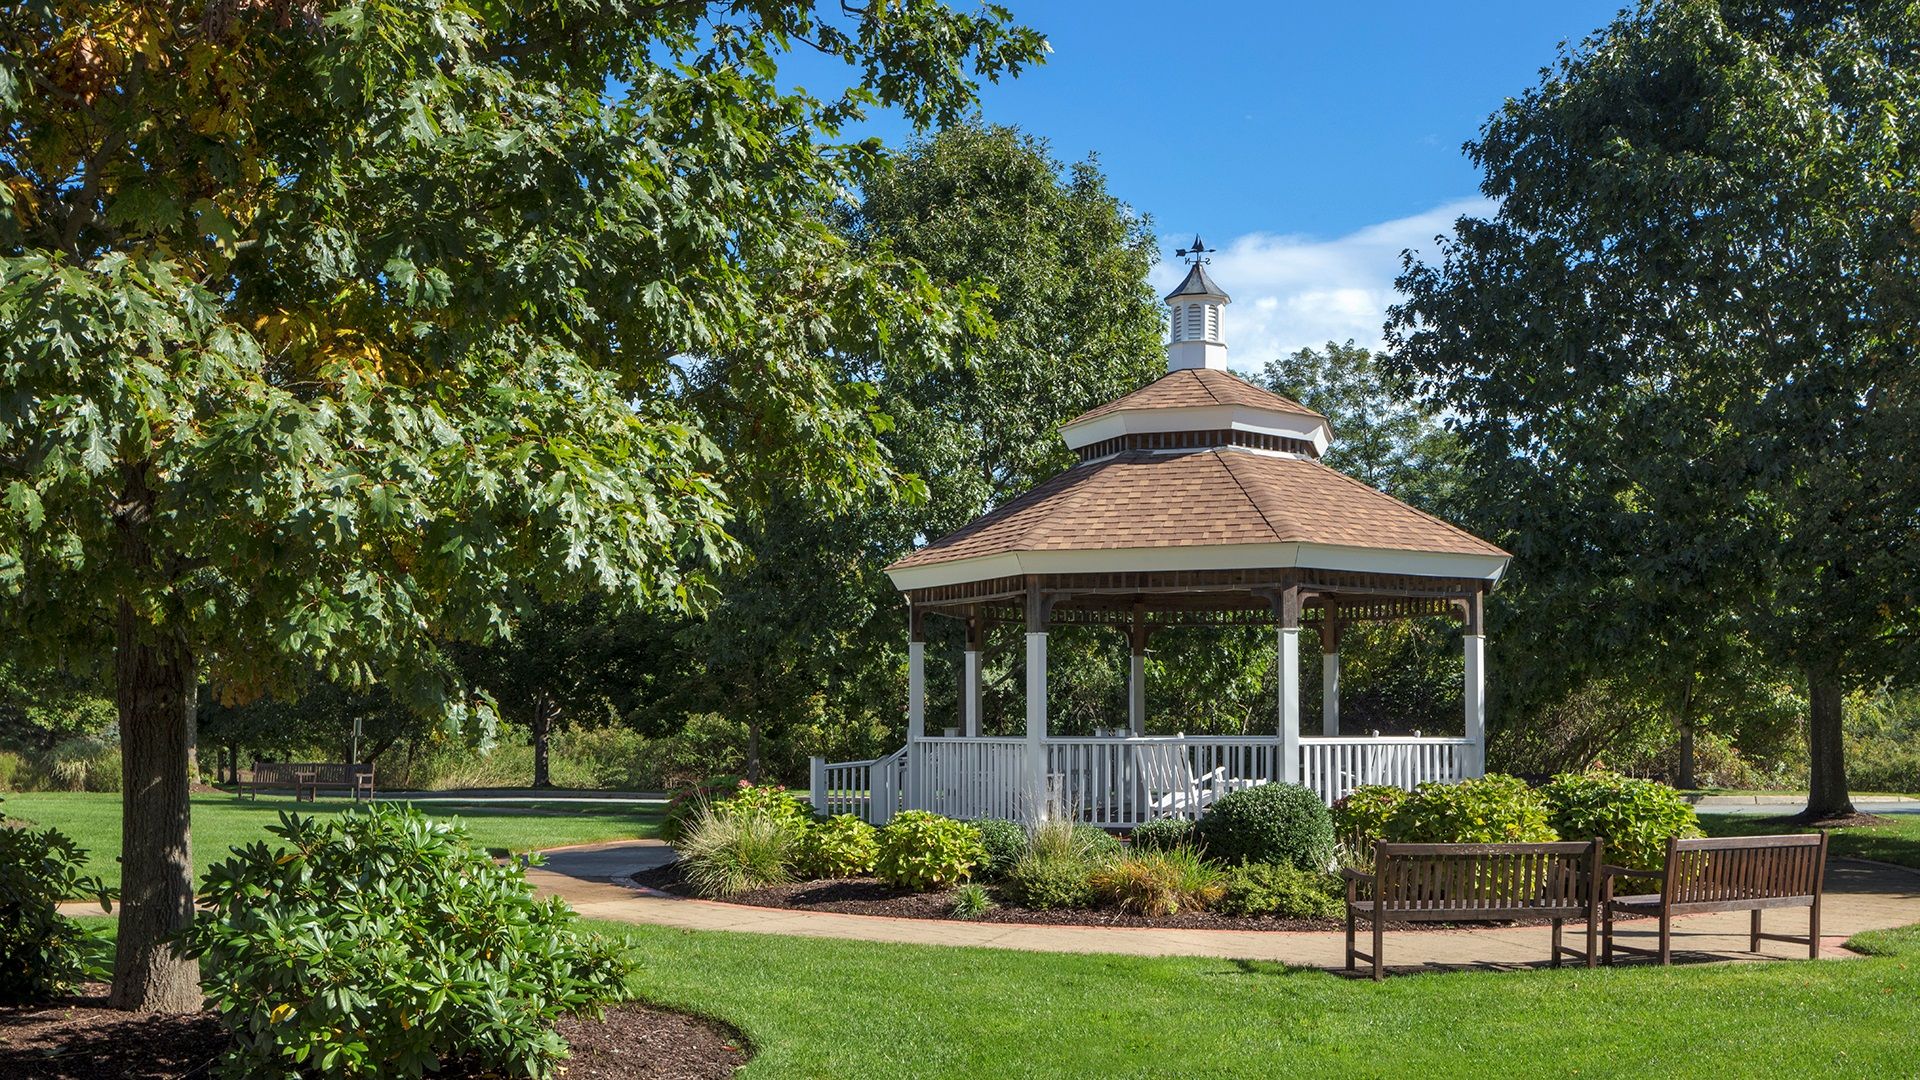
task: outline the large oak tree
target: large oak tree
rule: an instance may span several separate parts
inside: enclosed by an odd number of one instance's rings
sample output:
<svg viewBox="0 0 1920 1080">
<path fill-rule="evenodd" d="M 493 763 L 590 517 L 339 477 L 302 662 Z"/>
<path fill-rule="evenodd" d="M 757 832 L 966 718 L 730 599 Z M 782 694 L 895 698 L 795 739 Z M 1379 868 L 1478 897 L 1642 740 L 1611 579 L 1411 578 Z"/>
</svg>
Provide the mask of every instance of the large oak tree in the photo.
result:
<svg viewBox="0 0 1920 1080">
<path fill-rule="evenodd" d="M 1810 694 L 1811 815 L 1850 812 L 1840 730 L 1841 700 L 1850 688 L 1913 676 L 1920 588 L 1920 184 L 1920 10 L 1905 2 L 1677 0 L 1644 6 L 1563 55 L 1538 86 L 1508 103 L 1468 148 L 1498 212 L 1460 221 L 1432 264 L 1409 261 L 1391 326 L 1396 362 L 1453 415 L 1474 459 L 1478 501 L 1525 576 L 1536 563 L 1551 576 L 1549 601 L 1591 641 L 1625 635 L 1616 645 L 1656 657 L 1670 649 L 1669 685 L 1687 687 L 1698 659 L 1739 633 L 1774 663 L 1800 673 Z"/>
<path fill-rule="evenodd" d="M 500 634 L 526 605 L 601 591 L 638 604 L 683 604 L 729 547 L 722 459 L 681 393 L 688 377 L 730 388 L 738 478 L 776 471 L 828 500 L 893 476 L 875 436 L 871 393 L 840 377 L 839 352 L 941 356 L 959 315 L 924 273 L 882 248 L 850 244 L 826 223 L 830 203 L 857 188 L 883 159 L 874 143 L 842 143 L 840 128 L 876 102 L 928 124 L 971 108 L 978 79 L 1037 60 L 1045 43 L 995 6 L 967 15 L 930 0 L 820 6 L 810 0 L 461 2 L 442 0 L 32 0 L 0 12 L 0 641 L 114 654 L 125 767 L 124 898 L 112 1001 L 125 1008 L 197 1009 L 197 971 L 166 942 L 192 916 L 186 754 L 196 687 L 242 699 L 312 673 L 347 686 L 379 680 L 404 703 L 458 717 L 471 703 L 441 645 Z M 817 98 L 792 88 L 778 68 L 784 50 L 804 46 L 847 61 L 850 90 Z"/>
</svg>

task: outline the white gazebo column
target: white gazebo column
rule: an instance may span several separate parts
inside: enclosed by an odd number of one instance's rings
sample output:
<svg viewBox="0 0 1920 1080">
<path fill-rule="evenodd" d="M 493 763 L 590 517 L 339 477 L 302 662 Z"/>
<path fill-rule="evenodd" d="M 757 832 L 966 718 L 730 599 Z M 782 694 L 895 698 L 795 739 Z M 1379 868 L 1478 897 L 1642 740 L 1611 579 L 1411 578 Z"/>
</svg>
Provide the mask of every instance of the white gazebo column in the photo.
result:
<svg viewBox="0 0 1920 1080">
<path fill-rule="evenodd" d="M 1128 702 L 1129 732 L 1133 737 L 1144 736 L 1146 715 L 1145 653 L 1149 632 L 1140 609 L 1136 607 L 1129 635 L 1130 655 L 1128 682 Z"/>
<path fill-rule="evenodd" d="M 1026 610 L 1026 736 L 1028 755 L 1028 792 L 1029 814 L 1036 821 L 1050 817 L 1046 739 L 1047 733 L 1047 645 L 1048 601 L 1040 592 L 1037 579 L 1029 577 L 1027 581 Z"/>
<path fill-rule="evenodd" d="M 1297 587 L 1290 586 L 1279 594 L 1276 603 L 1280 620 L 1278 635 L 1278 712 L 1277 722 L 1281 759 L 1280 763 L 1281 779 L 1291 783 L 1302 783 L 1300 742 L 1299 595 Z"/>
<path fill-rule="evenodd" d="M 910 638 L 909 643 L 907 737 L 909 743 L 916 742 L 925 737 L 925 644 L 921 613 L 914 609 L 910 614 Z"/>
<path fill-rule="evenodd" d="M 961 698 L 962 736 L 973 738 L 980 736 L 982 721 L 982 655 L 984 650 L 986 623 L 984 616 L 976 608 L 970 610 L 966 623 L 965 649 L 963 659 Z"/>
<path fill-rule="evenodd" d="M 1340 732 L 1339 714 L 1340 710 L 1340 641 L 1342 629 L 1335 609 L 1330 603 L 1323 613 L 1319 628 L 1322 659 L 1322 735 L 1329 737 L 1339 736 Z"/>
<path fill-rule="evenodd" d="M 1486 763 L 1485 702 L 1485 647 L 1483 594 L 1475 593 L 1467 603 L 1464 643 L 1464 734 L 1471 744 L 1462 769 L 1468 777 L 1484 776 Z"/>
</svg>

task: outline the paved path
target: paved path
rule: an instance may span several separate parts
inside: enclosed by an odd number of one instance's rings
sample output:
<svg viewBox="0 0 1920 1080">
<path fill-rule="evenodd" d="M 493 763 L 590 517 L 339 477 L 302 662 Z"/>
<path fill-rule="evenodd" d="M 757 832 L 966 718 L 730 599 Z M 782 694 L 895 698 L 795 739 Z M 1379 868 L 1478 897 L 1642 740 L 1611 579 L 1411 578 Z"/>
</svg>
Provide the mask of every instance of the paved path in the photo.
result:
<svg viewBox="0 0 1920 1080">
<path fill-rule="evenodd" d="M 1344 963 L 1344 936 L 1337 932 L 1282 932 L 1052 926 L 891 918 L 753 907 L 652 895 L 611 881 L 673 860 L 672 851 L 659 841 L 635 841 L 550 851 L 547 864 L 528 873 L 541 892 L 560 895 L 587 917 L 692 930 L 717 930 L 900 943 L 993 947 L 1036 951 L 1195 956 L 1276 961 L 1296 965 L 1339 969 Z M 1920 923 L 1920 872 L 1878 863 L 1831 859 L 1823 915 L 1823 956 L 1852 956 L 1839 946 L 1846 938 L 1861 931 Z M 1384 956 L 1394 969 L 1539 966 L 1547 961 L 1550 929 L 1542 926 L 1441 931 L 1388 931 Z M 1746 912 L 1676 919 L 1675 948 L 1679 960 L 1748 960 Z M 1629 945 L 1650 946 L 1656 935 L 1651 922 L 1621 923 L 1615 937 Z M 1770 913 L 1767 928 L 1788 934 L 1805 925 L 1802 912 Z M 1800 946 L 1763 941 L 1763 957 L 1805 956 Z M 1571 944 L 1580 934 L 1568 927 Z"/>
<path fill-rule="evenodd" d="M 1789 817 L 1804 812 L 1806 805 L 1806 796 L 1715 796 L 1702 798 L 1694 802 L 1694 807 L 1699 813 L 1732 814 Z M 1920 814 L 1920 799 L 1905 797 L 1855 798 L 1854 808 L 1861 813 L 1892 816 Z"/>
</svg>

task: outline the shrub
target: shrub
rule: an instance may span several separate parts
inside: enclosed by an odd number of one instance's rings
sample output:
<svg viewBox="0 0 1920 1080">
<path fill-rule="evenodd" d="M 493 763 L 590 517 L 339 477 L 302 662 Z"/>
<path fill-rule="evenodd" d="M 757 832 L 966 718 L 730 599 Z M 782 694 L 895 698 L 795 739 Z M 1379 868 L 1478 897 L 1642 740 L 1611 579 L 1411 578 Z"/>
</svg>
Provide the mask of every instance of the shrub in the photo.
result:
<svg viewBox="0 0 1920 1080">
<path fill-rule="evenodd" d="M 1248 863 L 1231 868 L 1224 883 L 1223 894 L 1214 909 L 1227 915 L 1331 919 L 1339 918 L 1343 915 L 1344 886 L 1338 877 L 1322 871 L 1303 870 L 1289 864 L 1273 863 Z"/>
<path fill-rule="evenodd" d="M 0 791 L 16 790 L 30 771 L 27 761 L 18 754 L 10 751 L 0 751 Z"/>
<path fill-rule="evenodd" d="M 73 990 L 79 983 L 106 975 L 101 966 L 105 937 L 59 914 L 58 905 L 72 896 L 91 895 L 108 911 L 113 894 L 98 878 L 82 874 L 86 852 L 58 830 L 0 827 L 0 1004 L 22 1004 L 47 1000 Z"/>
<path fill-rule="evenodd" d="M 1220 899 L 1224 891 L 1224 870 L 1204 861 L 1193 848 L 1179 847 L 1145 851 L 1111 860 L 1094 869 L 1088 880 L 1095 899 L 1125 911 L 1152 916 L 1167 916 L 1183 911 L 1203 911 Z"/>
<path fill-rule="evenodd" d="M 807 802 L 781 785 L 757 785 L 741 779 L 730 794 L 714 804 L 715 813 L 730 817 L 756 815 L 765 816 L 797 837 L 812 823 L 812 810 Z"/>
<path fill-rule="evenodd" d="M 977 830 L 969 824 L 924 811 L 904 811 L 880 831 L 875 871 L 880 878 L 892 884 L 919 891 L 949 886 L 967 880 L 973 870 L 985 865 L 988 857 Z"/>
<path fill-rule="evenodd" d="M 1036 910 L 1074 909 L 1092 907 L 1094 900 L 1091 878 L 1096 865 L 1083 858 L 1057 853 L 1030 852 L 1019 859 L 1006 876 L 1003 888 L 1014 901 Z"/>
<path fill-rule="evenodd" d="M 1018 823 L 997 819 L 982 819 L 973 823 L 980 835 L 983 847 L 988 855 L 983 870 L 995 878 L 1004 877 L 1027 849 L 1027 830 Z"/>
<path fill-rule="evenodd" d="M 878 852 L 877 829 L 854 816 L 842 814 L 812 826 L 800 837 L 795 856 L 795 869 L 804 878 L 841 878 L 872 873 Z"/>
<path fill-rule="evenodd" d="M 1702 835 L 1694 809 L 1678 792 L 1664 784 L 1604 771 L 1560 774 L 1552 779 L 1541 792 L 1548 805 L 1551 824 L 1563 838 L 1582 840 L 1596 837 L 1606 841 L 1608 862 L 1637 869 L 1658 870 L 1663 864 L 1667 839 Z"/>
<path fill-rule="evenodd" d="M 1136 827 L 1131 834 L 1131 845 L 1135 851 L 1164 851 L 1185 847 L 1197 849 L 1198 843 L 1196 826 L 1192 820 L 1184 817 L 1169 817 L 1152 820 Z"/>
<path fill-rule="evenodd" d="M 349 810 L 323 822 L 287 814 L 267 830 L 284 842 L 284 849 L 257 841 L 210 869 L 201 888 L 207 908 L 185 935 L 189 953 L 205 960 L 205 992 L 234 1040 L 224 1063 L 233 1076 L 413 1077 L 455 1059 L 480 1072 L 548 1078 L 567 1049 L 552 1024 L 560 1016 L 621 999 L 627 969 L 612 945 L 580 928 L 576 915 L 559 899 L 536 900 L 519 865 L 497 863 L 471 842 L 462 826 L 430 820 L 415 810 L 378 806 Z"/>
<path fill-rule="evenodd" d="M 1271 783 L 1230 792 L 1213 803 L 1200 822 L 1197 833 L 1210 856 L 1226 862 L 1285 862 L 1303 869 L 1324 870 L 1334 861 L 1333 825 L 1328 810 L 1315 793 L 1297 784 Z"/>
<path fill-rule="evenodd" d="M 1490 773 L 1484 777 L 1449 783 L 1423 782 L 1389 818 L 1386 839 L 1398 842 L 1462 843 L 1547 842 L 1559 838 L 1550 821 L 1545 798 L 1517 777 Z"/>
<path fill-rule="evenodd" d="M 1092 863 L 1119 856 L 1124 851 L 1118 840 L 1105 830 L 1089 825 L 1073 823 L 1065 819 L 1055 818 L 1036 823 L 1028 829 L 1026 841 L 1027 851 L 1043 855 L 1069 857 Z"/>
<path fill-rule="evenodd" d="M 997 906 L 985 887 L 976 883 L 967 883 L 959 886 L 953 893 L 951 912 L 955 918 L 970 920 L 979 917 Z"/>
<path fill-rule="evenodd" d="M 1392 817 L 1406 801 L 1410 793 L 1398 786 L 1366 785 L 1357 788 L 1334 803 L 1331 812 L 1337 838 L 1358 861 L 1370 861 L 1372 845 L 1386 836 L 1388 823 Z"/>
<path fill-rule="evenodd" d="M 797 837 L 790 827 L 763 813 L 722 814 L 716 811 L 705 812 L 684 829 L 677 846 L 686 880 L 700 896 L 723 899 L 791 880 L 790 868 L 796 855 Z"/>
</svg>

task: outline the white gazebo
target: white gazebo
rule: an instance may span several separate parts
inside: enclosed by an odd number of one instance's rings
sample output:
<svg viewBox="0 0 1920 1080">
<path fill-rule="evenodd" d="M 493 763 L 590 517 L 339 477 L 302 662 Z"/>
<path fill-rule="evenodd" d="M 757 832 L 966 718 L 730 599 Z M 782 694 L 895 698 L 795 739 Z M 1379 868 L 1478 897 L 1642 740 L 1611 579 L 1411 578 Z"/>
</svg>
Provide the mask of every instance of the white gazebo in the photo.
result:
<svg viewBox="0 0 1920 1080">
<path fill-rule="evenodd" d="M 1400 785 L 1480 775 L 1484 761 L 1484 598 L 1508 565 L 1507 552 L 1319 463 L 1333 436 L 1325 416 L 1228 373 L 1220 316 L 1229 299 L 1205 271 L 1204 249 L 1196 238 L 1191 271 L 1167 299 L 1171 317 L 1167 376 L 1062 425 L 1061 433 L 1079 464 L 886 568 L 909 607 L 909 691 L 906 746 L 873 762 L 813 763 L 814 806 L 883 822 L 902 808 L 926 809 L 960 818 L 1071 815 L 1098 825 L 1122 829 L 1162 815 L 1196 816 L 1223 791 L 1260 782 L 1302 782 L 1330 802 L 1363 783 Z M 1461 737 L 1376 737 L 1342 734 L 1339 714 L 1340 630 L 1351 623 L 1432 616 L 1460 618 L 1465 628 L 1465 717 Z M 1150 634 L 1163 627 L 1193 624 L 1274 626 L 1279 654 L 1279 690 L 1272 733 L 1225 736 L 1146 736 L 1145 651 Z M 1047 711 L 1047 644 L 1050 627 L 1070 624 L 1112 626 L 1131 641 L 1129 713 L 1122 737 L 1064 738 L 1049 733 Z M 1026 628 L 1026 726 L 1023 738 L 981 736 L 981 653 L 989 626 L 1013 622 Z M 966 628 L 960 713 L 954 737 L 929 737 L 925 712 L 925 620 L 931 616 L 961 620 Z M 1313 629 L 1322 657 L 1323 708 L 1318 735 L 1303 736 L 1300 712 L 1300 634 Z"/>
</svg>

